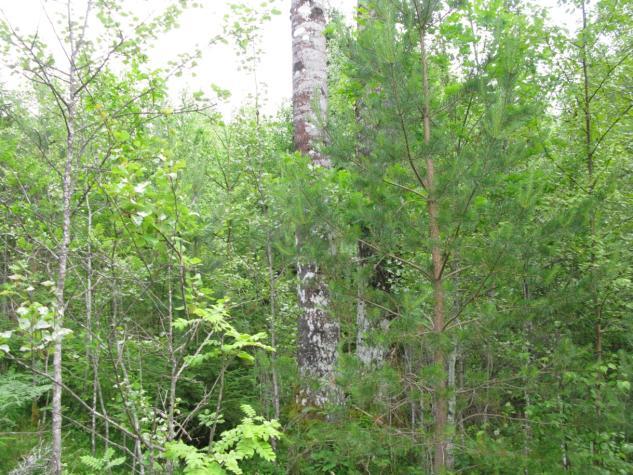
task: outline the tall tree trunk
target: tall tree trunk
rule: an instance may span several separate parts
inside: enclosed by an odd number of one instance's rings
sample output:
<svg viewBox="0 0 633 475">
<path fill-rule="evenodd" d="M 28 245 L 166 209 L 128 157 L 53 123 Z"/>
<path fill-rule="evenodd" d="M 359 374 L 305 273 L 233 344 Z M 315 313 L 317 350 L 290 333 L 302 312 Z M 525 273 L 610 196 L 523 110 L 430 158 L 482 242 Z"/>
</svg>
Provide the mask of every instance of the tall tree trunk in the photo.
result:
<svg viewBox="0 0 633 475">
<path fill-rule="evenodd" d="M 92 6 L 92 0 L 87 1 L 83 25 L 76 31 L 77 26 L 72 21 L 72 9 L 71 0 L 67 0 L 69 60 L 67 91 L 67 97 L 63 104 L 59 104 L 61 114 L 65 116 L 66 134 L 66 148 L 64 168 L 62 176 L 62 231 L 61 240 L 58 247 L 58 268 L 55 295 L 56 310 L 54 318 L 53 383 L 51 407 L 52 425 L 52 448 L 50 466 L 50 473 L 54 475 L 61 475 L 62 471 L 62 390 L 63 386 L 62 365 L 62 349 L 63 327 L 66 307 L 65 296 L 65 288 L 71 238 L 72 199 L 75 185 L 74 178 L 74 165 L 78 159 L 77 153 L 79 148 L 76 136 L 77 109 L 79 102 L 80 85 L 79 70 L 77 66 L 77 61 L 82 51 L 90 13 Z M 56 86 L 51 82 L 46 84 L 51 90 L 56 91 Z M 57 97 L 61 96 L 61 92 L 56 92 Z"/>
<path fill-rule="evenodd" d="M 326 40 L 324 34 L 326 24 L 324 6 L 322 1 L 316 0 L 292 0 L 291 9 L 293 65 L 293 111 L 294 143 L 296 150 L 309 156 L 314 164 L 330 168 L 331 164 L 330 160 L 319 151 L 318 146 L 323 142 L 323 134 L 319 122 L 319 115 L 324 116 L 327 110 L 327 69 Z"/>
<path fill-rule="evenodd" d="M 596 359 L 599 363 L 602 358 L 602 329 L 601 306 L 599 302 L 599 292 L 596 277 L 596 212 L 593 201 L 594 189 L 594 148 L 592 130 L 591 102 L 589 64 L 588 42 L 587 38 L 589 25 L 586 0 L 582 0 L 581 5 L 582 20 L 581 39 L 581 46 L 580 50 L 581 56 L 583 94 L 582 101 L 584 125 L 584 140 L 587 175 L 587 193 L 590 201 L 589 210 L 589 251 L 591 308 L 593 313 L 594 339 L 594 350 Z M 596 420 L 600 422 L 602 401 L 601 392 L 602 377 L 598 374 L 596 383 L 595 396 L 595 408 Z M 600 464 L 596 453 L 599 449 L 600 445 L 596 435 L 591 443 L 591 452 L 596 466 Z M 597 435 L 599 430 L 595 429 Z"/>
<path fill-rule="evenodd" d="M 76 75 L 76 51 L 71 31 L 70 41 L 72 46 L 72 52 L 70 63 L 66 121 L 67 127 L 66 151 L 64 171 L 62 181 L 63 196 L 62 203 L 62 235 L 58 251 L 58 270 L 55 297 L 56 297 L 56 310 L 54 322 L 53 388 L 51 411 L 52 417 L 52 440 L 51 471 L 52 475 L 62 475 L 62 386 L 63 382 L 62 371 L 62 349 L 63 327 L 66 305 L 64 296 L 71 235 L 71 201 L 74 189 L 73 166 L 75 159 L 75 125 L 77 80 Z"/>
<path fill-rule="evenodd" d="M 374 250 L 360 239 L 357 251 L 361 275 L 357 290 L 356 335 L 356 355 L 365 367 L 380 367 L 385 359 L 386 350 L 384 346 L 371 341 L 371 333 L 388 327 L 389 320 L 385 317 L 375 321 L 368 316 L 366 297 L 368 288 L 376 287 L 375 283 L 379 281 L 378 270 L 367 272 L 368 263 L 375 254 Z M 375 132 L 374 128 L 363 123 L 363 99 L 358 99 L 355 105 L 356 122 L 359 130 L 356 140 L 356 155 L 360 159 L 370 153 L 366 144 L 371 133 Z M 357 27 L 360 35 L 364 29 L 366 22 L 376 15 L 370 6 L 368 0 L 357 0 Z M 361 230 L 363 238 L 367 238 L 371 232 L 364 225 Z M 360 132 L 363 129 L 365 133 Z"/>
<path fill-rule="evenodd" d="M 172 271 L 171 262 L 168 266 L 168 309 L 167 316 L 168 320 L 167 325 L 167 349 L 170 366 L 171 366 L 169 392 L 167 398 L 167 441 L 170 442 L 174 440 L 175 436 L 176 394 L 178 374 L 178 363 L 176 353 L 174 337 L 174 317 L 173 294 Z M 173 473 L 173 462 L 169 460 L 166 466 L 166 471 L 169 475 Z"/>
<path fill-rule="evenodd" d="M 588 18 L 586 8 L 586 1 L 583 0 L 581 4 L 582 18 L 582 25 L 581 56 L 583 87 L 583 108 L 585 148 L 588 186 L 587 184 L 587 189 L 590 199 L 594 191 L 594 162 L 591 107 L 590 82 L 590 78 L 588 68 L 588 44 L 587 40 L 588 28 Z M 596 256 L 595 249 L 596 215 L 595 210 L 591 203 L 590 212 L 589 236 L 591 273 L 590 280 L 590 286 L 592 301 L 592 305 L 594 312 L 594 348 L 598 362 L 602 356 L 602 338 L 601 319 L 598 298 L 598 292 L 595 275 L 595 266 Z"/>
<path fill-rule="evenodd" d="M 433 158 L 427 151 L 425 186 L 428 195 L 427 204 L 429 223 L 429 236 L 431 243 L 432 273 L 431 278 L 433 290 L 433 331 L 436 337 L 436 347 L 434 351 L 433 360 L 434 365 L 444 374 L 446 367 L 446 352 L 443 347 L 442 336 L 444 332 L 445 320 L 445 297 L 443 279 L 444 260 L 441 244 L 441 236 L 439 218 L 440 211 L 435 174 L 435 166 Z M 442 375 L 433 388 L 434 402 L 433 408 L 434 422 L 434 444 L 433 471 L 437 474 L 441 473 L 446 469 L 448 440 L 446 434 L 446 430 L 448 422 L 448 403 L 446 378 Z M 430 109 L 430 92 L 428 72 L 428 61 L 426 45 L 426 26 L 429 18 L 423 18 L 419 10 L 418 15 L 420 22 L 420 40 L 423 89 L 423 119 L 424 143 L 427 149 L 430 144 L 431 134 Z"/>
<path fill-rule="evenodd" d="M 320 268 L 317 263 L 302 257 L 302 248 L 305 239 L 313 235 L 308 228 L 298 229 L 296 237 L 299 256 L 297 268 L 299 281 L 298 288 L 299 303 L 301 310 L 298 326 L 298 365 L 303 384 L 298 400 L 302 407 L 312 406 L 321 407 L 336 399 L 336 385 L 334 381 L 339 337 L 339 325 L 330 314 L 330 296 Z M 318 0 L 292 0 L 291 9 L 293 65 L 293 110 L 294 144 L 297 151 L 309 156 L 314 166 L 331 167 L 331 161 L 318 150 L 318 146 L 324 139 L 317 115 L 324 115 L 327 108 L 327 67 L 325 29 L 325 12 L 323 3 Z"/>
</svg>

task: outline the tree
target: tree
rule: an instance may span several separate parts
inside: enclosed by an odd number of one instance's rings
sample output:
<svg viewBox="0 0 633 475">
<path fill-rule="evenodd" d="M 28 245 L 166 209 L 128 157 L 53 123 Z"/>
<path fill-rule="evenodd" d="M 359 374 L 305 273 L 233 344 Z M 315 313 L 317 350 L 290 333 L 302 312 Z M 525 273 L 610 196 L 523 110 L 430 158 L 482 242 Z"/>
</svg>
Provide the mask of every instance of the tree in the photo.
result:
<svg viewBox="0 0 633 475">
<path fill-rule="evenodd" d="M 37 37 L 25 36 L 2 23 L 3 56 L 26 81 L 25 90 L 0 91 L 0 473 L 34 472 L 55 459 L 52 471 L 132 473 L 469 473 L 632 472 L 633 290 L 633 218 L 630 77 L 633 71 L 631 2 L 571 0 L 565 4 L 578 20 L 574 32 L 550 25 L 546 9 L 515 1 L 360 0 L 355 29 L 345 18 L 316 1 L 293 1 L 294 107 L 266 116 L 264 86 L 256 77 L 264 40 L 259 25 L 275 14 L 274 1 L 231 6 L 220 41 L 233 42 L 242 72 L 252 78 L 255 92 L 233 118 L 210 109 L 203 90 L 174 99 L 167 91 L 171 70 L 152 70 L 145 45 L 174 23 L 181 4 L 145 24 L 110 1 L 94 0 L 87 33 L 75 60 L 74 146 L 68 147 L 69 57 L 55 63 Z M 54 385 L 63 390 L 62 459 L 49 427 Z M 69 236 L 63 292 L 63 326 L 59 327 L 59 258 L 64 236 Z M 79 35 L 85 14 L 71 9 L 70 28 Z M 61 383 L 52 369 L 62 331 Z M 88 30 L 96 23 L 103 35 L 94 39 Z M 69 52 L 67 27 L 58 33 Z M 229 92 L 214 88 L 218 100 Z"/>
<path fill-rule="evenodd" d="M 305 253 L 306 241 L 314 239 L 328 240 L 327 231 L 320 223 L 308 223 L 297 230 L 297 245 L 299 256 L 297 266 L 299 304 L 301 309 L 298 327 L 297 359 L 302 380 L 302 388 L 297 400 L 301 407 L 323 407 L 329 402 L 335 402 L 335 375 L 340 327 L 331 313 L 329 293 L 322 269 L 312 256 Z M 324 6 L 321 1 L 293 0 L 291 7 L 293 64 L 293 110 L 294 144 L 296 151 L 308 157 L 313 167 L 331 168 L 331 161 L 319 150 L 324 138 L 320 119 L 327 113 L 327 85 L 326 42 L 324 31 L 326 22 Z"/>
</svg>

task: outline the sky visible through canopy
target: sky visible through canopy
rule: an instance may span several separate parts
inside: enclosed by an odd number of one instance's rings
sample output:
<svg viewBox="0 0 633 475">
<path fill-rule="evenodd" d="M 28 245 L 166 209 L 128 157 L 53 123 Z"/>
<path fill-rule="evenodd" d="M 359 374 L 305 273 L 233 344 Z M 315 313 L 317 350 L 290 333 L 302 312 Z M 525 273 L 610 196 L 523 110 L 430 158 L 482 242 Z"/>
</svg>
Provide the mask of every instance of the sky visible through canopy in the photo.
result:
<svg viewBox="0 0 633 475">
<path fill-rule="evenodd" d="M 180 27 L 161 37 L 149 53 L 153 66 L 164 66 L 180 54 L 190 52 L 197 47 L 202 49 L 203 55 L 197 66 L 190 72 L 178 78 L 172 78 L 169 87 L 176 101 L 183 91 L 209 91 L 212 83 L 231 92 L 231 97 L 217 107 L 222 113 L 229 116 L 238 108 L 247 102 L 250 94 L 255 90 L 253 78 L 239 69 L 238 59 L 230 45 L 217 45 L 208 46 L 210 39 L 222 33 L 225 14 L 230 11 L 229 6 L 233 3 L 244 3 L 256 9 L 262 0 L 201 0 L 202 7 L 185 11 L 179 22 Z M 291 0 L 276 0 L 275 7 L 283 13 L 274 17 L 263 26 L 263 55 L 258 71 L 259 92 L 264 102 L 262 106 L 265 113 L 273 113 L 283 104 L 288 102 L 291 94 L 291 54 L 289 9 Z M 55 0 L 0 0 L 0 14 L 24 34 L 38 31 L 40 36 L 51 48 L 56 57 L 63 58 L 63 53 L 55 46 L 57 42 L 44 9 L 48 12 L 48 16 L 54 19 L 54 13 L 66 2 Z M 170 4 L 171 0 L 126 0 L 125 7 L 141 18 L 151 17 Z M 548 9 L 552 22 L 557 25 L 573 28 L 577 20 L 566 13 L 556 0 L 536 0 L 536 4 Z M 351 24 L 353 20 L 353 12 L 358 0 L 329 0 L 330 6 L 342 12 Z M 18 76 L 7 80 L 8 86 L 17 86 L 21 80 Z M 85 0 L 74 0 L 79 12 Z M 5 79 L 8 73 L 5 69 L 1 74 Z"/>
</svg>

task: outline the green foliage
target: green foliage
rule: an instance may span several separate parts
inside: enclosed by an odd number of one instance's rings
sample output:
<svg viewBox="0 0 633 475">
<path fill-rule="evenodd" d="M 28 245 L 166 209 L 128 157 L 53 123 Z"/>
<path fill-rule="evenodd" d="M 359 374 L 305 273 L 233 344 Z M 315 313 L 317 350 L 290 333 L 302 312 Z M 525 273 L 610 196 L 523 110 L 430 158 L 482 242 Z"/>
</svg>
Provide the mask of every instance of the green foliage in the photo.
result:
<svg viewBox="0 0 633 475">
<path fill-rule="evenodd" d="M 173 461 L 181 460 L 185 461 L 185 473 L 193 475 L 204 475 L 223 474 L 227 471 L 238 475 L 244 473 L 239 465 L 241 461 L 257 456 L 269 462 L 275 461 L 276 457 L 271 445 L 271 439 L 280 437 L 280 424 L 276 421 L 269 421 L 260 416 L 248 405 L 241 405 L 242 410 L 245 415 L 240 424 L 232 429 L 223 432 L 219 441 L 213 444 L 211 452 L 207 454 L 181 441 L 167 443 L 165 456 Z"/>
<path fill-rule="evenodd" d="M 92 473 L 99 473 L 105 470 L 109 471 L 121 465 L 125 462 L 126 458 L 122 457 L 114 458 L 115 452 L 112 448 L 107 448 L 102 457 L 98 458 L 88 455 L 81 456 L 80 458 L 83 465 L 92 470 Z"/>
<path fill-rule="evenodd" d="M 144 22 L 133 16 L 122 1 L 94 1 L 101 39 L 89 39 L 77 61 L 81 85 L 76 112 L 78 154 L 74 161 L 69 272 L 65 284 L 63 357 L 64 461 L 68 473 L 84 473 L 181 470 L 190 474 L 251 473 L 431 473 L 434 443 L 434 405 L 439 394 L 445 397 L 451 412 L 444 437 L 451 442 L 450 469 L 458 473 L 633 473 L 633 271 L 633 201 L 630 79 L 633 75 L 631 1 L 586 2 L 586 25 L 567 31 L 552 26 L 545 10 L 517 1 L 363 1 L 357 29 L 336 13 L 327 28 L 329 107 L 317 125 L 326 128 L 323 149 L 335 166 L 326 170 L 293 151 L 291 110 L 265 117 L 258 73 L 263 48 L 262 25 L 278 12 L 276 2 L 233 5 L 216 42 L 231 42 L 242 70 L 256 85 L 247 105 L 228 120 L 208 108 L 204 90 L 184 96 L 178 104 L 169 94 L 169 77 L 186 71 L 198 52 L 184 56 L 164 70 L 154 70 L 149 60 L 150 40 L 162 38 L 190 2 L 178 2 Z M 2 20 L 0 46 L 8 66 L 36 80 L 22 92 L 0 90 L 0 420 L 0 472 L 47 457 L 52 365 L 59 243 L 61 239 L 62 181 L 67 132 L 58 100 L 68 97 L 63 80 L 41 85 L 43 71 L 63 74 L 38 36 L 26 36 L 22 45 Z M 331 313 L 341 327 L 336 382 L 345 398 L 325 410 L 299 410 L 295 400 L 301 382 L 296 363 L 297 316 L 295 231 L 300 226 L 314 230 L 300 257 L 317 261 L 330 289 Z M 441 332 L 433 327 L 435 296 L 432 274 L 428 187 L 429 158 L 434 160 L 446 319 Z M 426 29 L 431 133 L 428 145 L 424 136 L 419 6 L 436 12 Z M 360 336 L 382 356 L 368 366 L 359 357 Z M 105 437 L 136 456 L 120 456 L 103 446 Z M 564 2 L 572 18 L 581 17 L 581 0 Z M 363 300 L 369 330 L 358 326 L 359 300 Z M 118 66 L 100 65 L 111 46 Z M 208 94 L 223 99 L 231 93 L 212 85 Z M 439 352 L 446 356 L 444 366 L 434 360 Z M 120 31 L 134 32 L 134 38 L 121 38 Z"/>
<path fill-rule="evenodd" d="M 0 375 L 0 420 L 4 428 L 9 428 L 13 427 L 15 415 L 18 411 L 39 398 L 50 390 L 51 385 L 46 383 L 39 377 L 34 378 L 23 373 L 19 373 L 12 369 Z"/>
</svg>

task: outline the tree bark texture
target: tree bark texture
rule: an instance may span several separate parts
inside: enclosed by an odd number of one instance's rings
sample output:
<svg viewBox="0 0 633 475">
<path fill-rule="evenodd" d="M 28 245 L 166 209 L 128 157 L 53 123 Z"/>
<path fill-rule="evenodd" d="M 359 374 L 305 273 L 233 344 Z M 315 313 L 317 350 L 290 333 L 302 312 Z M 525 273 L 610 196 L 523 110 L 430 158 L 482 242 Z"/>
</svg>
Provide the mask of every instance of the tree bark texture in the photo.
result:
<svg viewBox="0 0 633 475">
<path fill-rule="evenodd" d="M 427 203 L 429 222 L 429 236 L 431 244 L 433 303 L 433 332 L 438 336 L 433 359 L 434 365 L 443 372 L 446 370 L 446 354 L 441 341 L 445 325 L 445 296 L 443 279 L 444 259 L 441 243 L 440 220 L 440 210 L 435 173 L 435 165 L 433 157 L 427 151 L 425 186 L 428 194 Z M 438 475 L 446 470 L 448 459 L 448 438 L 446 432 L 448 421 L 447 380 L 443 375 L 434 386 L 434 404 L 433 408 L 434 422 L 434 445 L 433 472 Z M 420 35 L 421 60 L 423 89 L 423 117 L 424 143 L 427 148 L 430 144 L 431 132 L 430 103 L 430 94 L 425 26 L 421 26 Z"/>
<path fill-rule="evenodd" d="M 55 296 L 56 300 L 56 311 L 54 325 L 53 390 L 51 409 L 52 419 L 52 442 L 51 473 L 55 475 L 61 475 L 62 471 L 62 385 L 63 381 L 62 370 L 62 349 L 63 327 L 65 312 L 65 287 L 71 234 L 71 201 L 74 189 L 73 171 L 75 142 L 75 128 L 76 90 L 75 57 L 74 52 L 71 60 L 69 80 L 69 94 L 68 98 L 66 154 L 63 178 L 62 236 L 58 253 L 58 271 Z"/>
<path fill-rule="evenodd" d="M 297 359 L 302 382 L 298 403 L 302 407 L 323 407 L 337 398 L 335 374 L 339 336 L 339 324 L 331 317 L 329 292 L 318 264 L 302 257 L 302 248 L 306 240 L 317 235 L 307 226 L 298 230 L 296 235 L 299 258 L 297 267 L 299 304 L 301 309 L 298 325 Z M 296 151 L 309 156 L 313 166 L 331 168 L 331 161 L 318 149 L 324 138 L 319 117 L 324 117 L 327 110 L 327 66 L 325 30 L 325 11 L 323 3 L 317 0 L 292 0 L 291 9 L 293 63 L 293 109 L 294 143 Z"/>
</svg>

